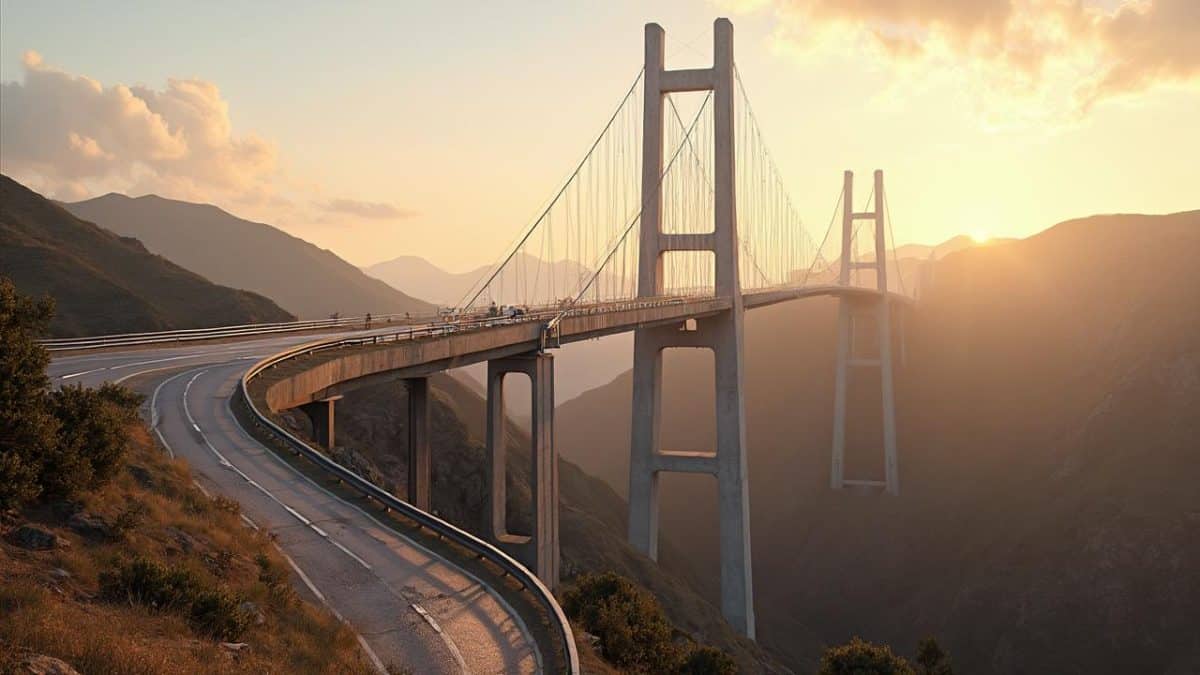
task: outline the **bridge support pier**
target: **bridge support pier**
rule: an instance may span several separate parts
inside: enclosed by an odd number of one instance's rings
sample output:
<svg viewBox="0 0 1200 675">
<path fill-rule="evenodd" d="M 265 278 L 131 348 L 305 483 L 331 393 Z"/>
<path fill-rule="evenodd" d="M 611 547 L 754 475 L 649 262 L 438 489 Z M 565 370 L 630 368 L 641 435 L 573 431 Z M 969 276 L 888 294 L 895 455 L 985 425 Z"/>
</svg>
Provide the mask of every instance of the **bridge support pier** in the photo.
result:
<svg viewBox="0 0 1200 675">
<path fill-rule="evenodd" d="M 528 355 L 490 360 L 488 364 L 487 435 L 489 498 L 490 503 L 485 528 L 491 539 L 516 554 L 551 589 L 557 588 L 559 581 L 559 491 L 557 451 L 553 439 L 554 390 L 553 383 L 553 356 L 542 352 Z M 503 380 L 507 373 L 522 373 L 531 379 L 531 411 L 530 434 L 532 517 L 532 532 L 528 535 L 519 535 L 508 532 L 506 507 L 507 501 L 507 455 Z"/>
<path fill-rule="evenodd" d="M 308 416 L 312 424 L 314 439 L 324 448 L 330 451 L 335 445 L 335 401 L 342 399 L 341 394 L 322 399 L 300 406 L 301 410 Z"/>
<path fill-rule="evenodd" d="M 743 300 L 740 283 L 735 177 L 733 25 L 725 18 L 714 22 L 713 66 L 707 69 L 673 70 L 665 69 L 665 34 L 657 23 L 645 26 L 645 51 L 642 172 L 638 294 L 642 299 L 664 295 L 663 253 L 674 250 L 708 250 L 714 254 L 715 297 L 730 299 L 730 309 L 697 320 L 696 331 L 677 326 L 640 328 L 635 331 L 634 384 L 631 435 L 629 541 L 635 548 L 655 560 L 658 553 L 658 474 L 666 470 L 715 474 L 718 484 L 720 538 L 721 604 L 723 615 L 737 631 L 751 638 L 755 636 L 751 559 L 743 381 Z M 712 90 L 714 166 L 712 236 L 682 237 L 663 232 L 662 201 L 664 96 L 674 92 Z M 715 363 L 717 447 L 708 453 L 663 453 L 660 442 L 662 383 L 662 350 L 673 347 L 701 347 L 713 350 Z"/>
<path fill-rule="evenodd" d="M 407 436 L 407 495 L 409 503 L 425 511 L 429 511 L 431 507 L 431 476 L 432 462 L 430 442 L 430 415 L 428 378 L 407 378 L 407 409 L 408 413 Z"/>
</svg>

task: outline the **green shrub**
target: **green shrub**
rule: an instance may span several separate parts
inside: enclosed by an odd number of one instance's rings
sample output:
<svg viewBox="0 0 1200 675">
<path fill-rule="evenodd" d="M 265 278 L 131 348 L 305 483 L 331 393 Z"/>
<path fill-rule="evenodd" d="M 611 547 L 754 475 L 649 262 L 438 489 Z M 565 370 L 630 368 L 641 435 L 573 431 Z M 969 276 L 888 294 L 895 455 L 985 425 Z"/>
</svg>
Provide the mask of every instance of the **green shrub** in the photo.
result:
<svg viewBox="0 0 1200 675">
<path fill-rule="evenodd" d="M 107 600 L 142 605 L 161 611 L 183 614 L 197 633 L 223 640 L 235 640 L 241 636 L 254 619 L 249 612 L 241 608 L 243 598 L 224 589 L 208 587 L 192 572 L 184 567 L 165 565 L 138 555 L 131 560 L 117 562 L 112 569 L 102 573 L 100 577 L 101 593 Z"/>
<path fill-rule="evenodd" d="M 143 523 L 149 510 L 145 503 L 133 499 L 116 516 L 111 527 L 113 536 L 121 540 Z"/>
<path fill-rule="evenodd" d="M 15 507 L 40 497 L 49 499 L 70 498 L 108 482 L 117 471 L 128 442 L 128 425 L 136 416 L 136 409 L 143 397 L 119 385 L 106 384 L 96 390 L 75 386 L 52 391 L 45 371 L 50 359 L 47 350 L 38 343 L 53 314 L 53 303 L 49 298 L 37 302 L 19 295 L 10 279 L 0 277 L 0 507 Z"/>
<path fill-rule="evenodd" d="M 893 653 L 889 646 L 869 643 L 856 636 L 850 642 L 826 650 L 821 659 L 818 675 L 916 675 L 916 672 L 905 659 Z"/>
<path fill-rule="evenodd" d="M 242 598 L 224 589 L 207 589 L 195 594 L 188 614 L 189 622 L 196 631 L 220 640 L 231 641 L 237 640 L 251 624 L 253 618 L 249 612 L 241 608 Z"/>
<path fill-rule="evenodd" d="M 198 578 L 187 569 L 173 566 L 167 566 L 138 555 L 130 561 L 117 563 L 112 570 L 102 572 L 100 578 L 101 594 L 110 600 L 144 605 L 163 611 L 177 610 L 189 606 L 201 585 Z"/>
<path fill-rule="evenodd" d="M 687 655 L 679 669 L 680 675 L 735 675 L 738 671 L 737 665 L 730 656 L 713 647 L 705 645 L 696 647 Z"/>
<path fill-rule="evenodd" d="M 48 298 L 37 302 L 18 295 L 12 281 L 0 275 L 0 507 L 15 507 L 38 497 L 41 493 L 42 457 L 56 446 L 58 423 L 45 407 L 49 381 L 45 372 L 49 359 L 48 351 L 37 342 L 37 338 L 44 333 L 53 313 L 53 302 Z"/>
<path fill-rule="evenodd" d="M 289 605 L 296 597 L 294 588 L 291 584 L 288 572 L 285 568 L 276 564 L 264 553 L 260 552 L 256 557 L 255 561 L 259 569 L 258 580 L 267 588 L 268 596 L 276 607 Z"/>
<path fill-rule="evenodd" d="M 49 411 L 60 423 L 59 439 L 53 450 L 43 457 L 41 482 L 45 496 L 69 498 L 107 483 L 117 472 L 128 446 L 128 425 L 136 419 L 136 410 L 142 399 L 140 395 L 120 386 L 106 383 L 96 390 L 77 386 L 65 386 L 48 394 Z"/>
<path fill-rule="evenodd" d="M 574 585 L 565 592 L 563 606 L 568 615 L 585 629 L 599 638 L 603 657 L 617 667 L 636 672 L 675 672 L 682 661 L 680 650 L 672 641 L 673 631 L 660 606 L 653 596 L 627 579 L 612 572 L 597 575 L 585 574 L 578 577 Z"/>
</svg>

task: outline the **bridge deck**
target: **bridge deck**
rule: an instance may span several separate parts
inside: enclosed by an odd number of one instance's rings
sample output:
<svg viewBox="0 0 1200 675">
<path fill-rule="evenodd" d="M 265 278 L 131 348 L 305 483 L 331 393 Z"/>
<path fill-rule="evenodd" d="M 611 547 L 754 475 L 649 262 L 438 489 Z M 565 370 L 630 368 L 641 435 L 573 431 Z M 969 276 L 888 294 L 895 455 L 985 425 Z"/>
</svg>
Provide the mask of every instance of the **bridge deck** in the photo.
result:
<svg viewBox="0 0 1200 675">
<path fill-rule="evenodd" d="M 535 315 L 506 319 L 487 319 L 460 323 L 452 322 L 385 335 L 306 345 L 252 380 L 251 395 L 274 411 L 291 408 L 376 382 L 422 376 L 492 359 L 530 352 L 540 347 L 546 315 Z M 731 301 L 719 298 L 659 298 L 617 303 L 578 307 L 560 321 L 556 343 L 563 344 L 711 315 L 730 309 Z M 865 299 L 879 297 L 873 289 L 835 286 L 769 289 L 744 293 L 743 304 L 748 309 L 819 295 L 857 296 Z M 905 296 L 893 296 L 894 301 L 909 302 Z"/>
</svg>

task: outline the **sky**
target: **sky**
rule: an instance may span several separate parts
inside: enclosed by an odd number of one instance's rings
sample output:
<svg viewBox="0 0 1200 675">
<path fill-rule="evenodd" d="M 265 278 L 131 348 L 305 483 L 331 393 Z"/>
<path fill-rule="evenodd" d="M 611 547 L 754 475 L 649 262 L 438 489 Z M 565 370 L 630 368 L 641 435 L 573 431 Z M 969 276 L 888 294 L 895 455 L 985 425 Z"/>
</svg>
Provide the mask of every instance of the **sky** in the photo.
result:
<svg viewBox="0 0 1200 675">
<path fill-rule="evenodd" d="M 1200 4 L 1193 0 L 770 0 L 459 3 L 135 2 L 78 3 L 0 0 L 0 170 L 50 197 L 74 201 L 114 191 L 214 203 L 237 215 L 272 224 L 362 265 L 414 254 L 455 272 L 494 262 L 575 166 L 642 67 L 644 23 L 655 20 L 665 28 L 668 68 L 702 66 L 711 62 L 712 20 L 727 15 L 735 25 L 735 58 L 761 128 L 793 199 L 809 227 L 823 231 L 839 194 L 842 170 L 884 170 L 898 240 L 935 244 L 960 233 L 1024 237 L 1067 218 L 1114 212 L 1166 213 L 1200 207 L 1195 188 L 1200 160 Z"/>
</svg>

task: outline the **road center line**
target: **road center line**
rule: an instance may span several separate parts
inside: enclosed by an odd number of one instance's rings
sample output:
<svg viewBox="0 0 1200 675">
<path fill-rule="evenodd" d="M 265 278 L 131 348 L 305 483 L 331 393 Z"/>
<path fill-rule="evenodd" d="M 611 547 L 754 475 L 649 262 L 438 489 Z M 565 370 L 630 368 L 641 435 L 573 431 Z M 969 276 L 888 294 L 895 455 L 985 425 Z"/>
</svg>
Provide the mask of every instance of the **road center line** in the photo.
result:
<svg viewBox="0 0 1200 675">
<path fill-rule="evenodd" d="M 207 435 L 203 433 L 191 413 L 188 403 L 188 394 L 193 383 L 201 376 L 208 372 L 207 368 L 194 374 L 185 386 L 183 394 L 183 408 L 188 421 L 199 435 L 202 441 L 217 459 L 220 465 L 235 472 L 250 485 L 275 502 L 292 515 L 359 564 L 367 570 L 371 570 L 372 566 L 349 549 L 320 529 L 314 526 L 312 521 L 291 506 L 287 504 L 241 470 L 226 458 L 209 440 Z"/>
</svg>

